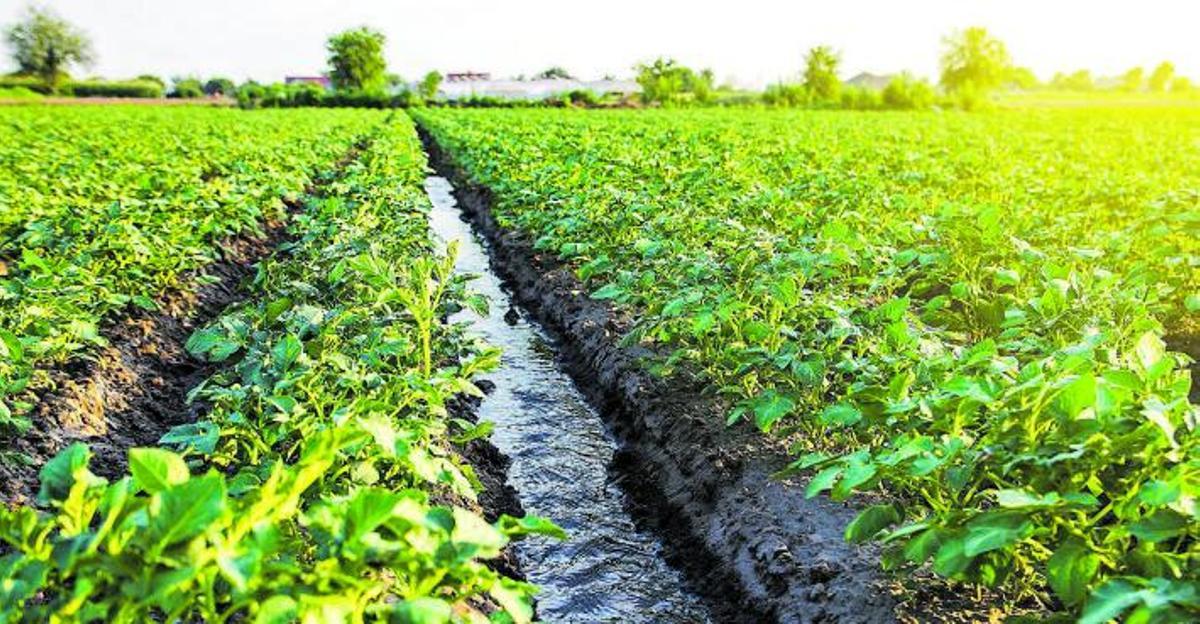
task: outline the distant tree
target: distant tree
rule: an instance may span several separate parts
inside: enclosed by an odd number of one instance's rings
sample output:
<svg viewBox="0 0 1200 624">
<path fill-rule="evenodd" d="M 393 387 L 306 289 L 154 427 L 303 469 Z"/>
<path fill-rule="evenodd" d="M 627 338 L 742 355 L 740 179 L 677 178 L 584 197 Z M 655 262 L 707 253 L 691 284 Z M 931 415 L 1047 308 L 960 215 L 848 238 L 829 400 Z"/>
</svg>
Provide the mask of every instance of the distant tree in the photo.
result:
<svg viewBox="0 0 1200 624">
<path fill-rule="evenodd" d="M 402 87 L 405 83 L 403 77 L 395 73 L 388 73 L 385 77 L 385 83 L 388 88 L 397 88 Z"/>
<path fill-rule="evenodd" d="M 1165 61 L 1155 67 L 1148 80 L 1149 91 L 1160 92 L 1164 91 L 1171 82 L 1175 74 L 1175 68 L 1172 63 Z"/>
<path fill-rule="evenodd" d="M 443 76 L 438 71 L 429 71 L 422 79 L 419 85 L 419 92 L 422 97 L 427 100 L 434 99 L 443 80 Z"/>
<path fill-rule="evenodd" d="M 941 84 L 949 92 L 970 91 L 985 93 L 1001 85 L 1010 74 L 1011 60 L 1005 44 L 992 36 L 983 27 L 972 27 L 956 33 L 944 39 L 944 49 L 941 59 Z"/>
<path fill-rule="evenodd" d="M 160 77 L 156 75 L 148 74 L 143 74 L 136 77 L 138 81 L 152 82 L 156 83 L 164 88 L 167 86 L 166 82 Z"/>
<path fill-rule="evenodd" d="M 1056 73 L 1050 83 L 1052 87 L 1059 90 L 1074 91 L 1091 91 L 1095 89 L 1095 81 L 1090 71 L 1086 70 L 1079 70 L 1068 75 L 1062 72 Z"/>
<path fill-rule="evenodd" d="M 644 102 L 665 104 L 677 100 L 683 91 L 684 81 L 684 75 L 688 70 L 672 59 L 659 58 L 648 64 L 639 64 L 634 68 L 637 73 L 636 79 L 642 90 L 642 98 Z"/>
<path fill-rule="evenodd" d="M 204 96 L 204 86 L 199 79 L 191 77 L 175 77 L 173 80 L 173 87 L 169 95 L 170 97 L 179 98 L 198 98 Z"/>
<path fill-rule="evenodd" d="M 549 79 L 558 79 L 569 80 L 574 78 L 567 70 L 559 66 L 554 66 L 535 74 L 534 79 L 544 80 Z"/>
<path fill-rule="evenodd" d="M 1131 92 L 1141 91 L 1144 83 L 1144 70 L 1140 67 L 1134 67 L 1124 73 L 1121 77 L 1120 89 L 1124 91 Z"/>
<path fill-rule="evenodd" d="M 1194 87 L 1193 83 L 1189 78 L 1182 76 L 1178 76 L 1172 80 L 1170 88 L 1171 92 L 1176 93 L 1187 93 L 1193 91 Z"/>
<path fill-rule="evenodd" d="M 21 21 L 11 26 L 5 33 L 7 42 L 11 50 L 12 58 L 18 67 L 19 73 L 39 77 L 50 89 L 56 89 L 69 66 L 90 64 L 94 58 L 88 36 L 48 9 L 30 7 Z"/>
<path fill-rule="evenodd" d="M 837 97 L 841 84 L 837 74 L 840 61 L 840 56 L 829 46 L 822 45 L 810 49 L 805 58 L 804 84 L 817 100 L 832 100 Z"/>
<path fill-rule="evenodd" d="M 638 64 L 634 68 L 637 73 L 636 80 L 642 89 L 642 100 L 647 103 L 671 104 L 691 102 L 704 103 L 712 101 L 713 73 L 708 69 L 697 72 L 671 59 L 659 58 L 648 64 Z"/>
<path fill-rule="evenodd" d="M 895 109 L 927 109 L 933 105 L 935 97 L 934 89 L 926 80 L 917 78 L 908 72 L 903 72 L 893 78 L 882 91 L 882 103 L 885 107 Z"/>
<path fill-rule="evenodd" d="M 1039 82 L 1036 76 L 1030 68 L 1015 66 L 1010 69 L 1009 75 L 1005 82 L 1007 87 L 1023 90 L 1030 90 L 1038 87 Z"/>
<path fill-rule="evenodd" d="M 327 43 L 328 61 L 330 68 L 329 75 L 334 87 L 340 90 L 380 90 L 386 85 L 386 61 L 383 55 L 383 48 L 386 38 L 382 33 L 364 26 L 357 29 L 346 30 L 330 37 Z"/>
<path fill-rule="evenodd" d="M 203 93 L 210 96 L 217 95 L 221 95 L 232 96 L 235 92 L 236 88 L 235 84 L 231 79 L 219 77 L 214 77 L 205 82 L 203 86 Z"/>
</svg>

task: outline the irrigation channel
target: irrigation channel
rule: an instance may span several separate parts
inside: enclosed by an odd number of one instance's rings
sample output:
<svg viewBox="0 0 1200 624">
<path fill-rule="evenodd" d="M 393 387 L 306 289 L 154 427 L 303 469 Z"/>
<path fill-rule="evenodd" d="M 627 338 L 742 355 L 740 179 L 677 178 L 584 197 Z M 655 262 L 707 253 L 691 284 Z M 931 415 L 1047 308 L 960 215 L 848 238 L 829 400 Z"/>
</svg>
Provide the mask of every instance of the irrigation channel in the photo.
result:
<svg viewBox="0 0 1200 624">
<path fill-rule="evenodd" d="M 496 423 L 491 440 L 511 461 L 508 477 L 526 512 L 552 519 L 570 534 L 566 542 L 537 537 L 516 544 L 516 556 L 529 580 L 542 587 L 538 602 L 538 618 L 548 622 L 576 622 L 685 623 L 712 621 L 703 600 L 688 588 L 682 574 L 663 560 L 663 544 L 653 534 L 639 530 L 627 510 L 626 495 L 609 469 L 618 446 L 598 413 L 557 362 L 555 341 L 535 322 L 509 312 L 514 303 L 491 268 L 486 246 L 463 220 L 449 182 L 443 177 L 428 177 L 425 184 L 433 206 L 430 219 L 433 232 L 444 241 L 460 240 L 456 270 L 477 275 L 471 289 L 488 297 L 491 309 L 486 317 L 464 310 L 451 319 L 470 322 L 472 332 L 503 351 L 500 368 L 486 377 L 496 385 L 477 410 L 479 418 Z"/>
</svg>

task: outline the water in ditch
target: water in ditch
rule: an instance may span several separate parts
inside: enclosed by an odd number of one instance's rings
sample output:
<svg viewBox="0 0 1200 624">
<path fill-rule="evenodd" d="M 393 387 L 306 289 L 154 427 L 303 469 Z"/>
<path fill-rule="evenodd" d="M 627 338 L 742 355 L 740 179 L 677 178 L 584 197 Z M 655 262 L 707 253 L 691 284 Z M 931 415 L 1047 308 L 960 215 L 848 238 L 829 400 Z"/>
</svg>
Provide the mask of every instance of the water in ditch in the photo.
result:
<svg viewBox="0 0 1200 624">
<path fill-rule="evenodd" d="M 449 182 L 440 176 L 426 179 L 426 189 L 432 201 L 431 228 L 444 241 L 460 240 L 457 271 L 478 275 L 471 288 L 489 298 L 492 310 L 485 318 L 464 310 L 451 320 L 471 322 L 471 331 L 504 351 L 500 368 L 485 377 L 496 385 L 479 408 L 479 418 L 496 423 L 491 440 L 512 462 L 508 476 L 527 512 L 550 518 L 566 530 L 570 539 L 561 541 L 537 537 L 518 543 L 515 551 L 529 580 L 543 588 L 538 599 L 538 616 L 545 622 L 695 623 L 711 621 L 701 599 L 686 588 L 682 575 L 662 559 L 662 544 L 652 535 L 639 531 L 626 511 L 621 487 L 611 482 L 607 470 L 617 446 L 600 417 L 556 362 L 553 342 L 538 326 L 521 317 L 510 323 L 504 318 L 513 302 L 490 267 L 486 248 L 462 219 Z"/>
</svg>

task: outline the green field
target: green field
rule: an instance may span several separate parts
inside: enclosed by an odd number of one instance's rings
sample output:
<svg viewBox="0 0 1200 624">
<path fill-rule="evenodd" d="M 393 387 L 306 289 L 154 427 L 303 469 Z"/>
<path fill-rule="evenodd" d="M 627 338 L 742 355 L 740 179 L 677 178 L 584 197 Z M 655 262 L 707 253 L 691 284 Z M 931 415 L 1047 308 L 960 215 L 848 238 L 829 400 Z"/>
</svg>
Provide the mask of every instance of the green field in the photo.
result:
<svg viewBox="0 0 1200 624">
<path fill-rule="evenodd" d="M 1138 605 L 1138 616 L 1171 620 L 1197 607 L 1200 459 L 1194 427 L 1200 412 L 1190 398 L 1200 306 L 1200 110 L 1170 106 L 1152 109 L 1097 108 L 967 114 L 734 111 L 418 111 L 415 116 L 470 179 L 494 192 L 497 218 L 534 238 L 537 248 L 567 260 L 594 296 L 631 310 L 638 322 L 627 339 L 659 347 L 656 371 L 700 374 L 713 395 L 727 402 L 729 424 L 748 421 L 791 442 L 796 461 L 789 470 L 809 476 L 808 494 L 873 500 L 846 530 L 847 539 L 883 541 L 885 567 L 904 569 L 929 563 L 939 575 L 1013 590 L 1052 609 L 1083 610 L 1085 619 L 1101 623 Z"/>
<path fill-rule="evenodd" d="M 215 280 L 204 270 L 232 257 L 236 243 L 278 234 L 231 306 L 201 323 L 181 347 L 209 373 L 186 397 L 205 407 L 199 420 L 168 428 L 156 447 L 128 448 L 128 471 L 102 479 L 86 444 L 63 444 L 40 469 L 40 495 L 0 507 L 0 621 L 255 621 L 527 622 L 537 588 L 493 562 L 511 541 L 532 534 L 564 536 L 550 521 L 492 513 L 466 446 L 491 432 L 464 406 L 500 355 L 448 320 L 452 312 L 485 306 L 430 233 L 424 179 L 430 170 L 415 127 L 423 127 L 471 183 L 489 190 L 494 217 L 570 268 L 587 293 L 635 319 L 624 344 L 650 347 L 652 373 L 698 379 L 732 428 L 758 430 L 786 447 L 794 462 L 777 476 L 802 480 L 807 496 L 846 501 L 858 511 L 845 539 L 882 544 L 880 566 L 901 575 L 930 569 L 955 588 L 998 587 L 996 607 L 1084 620 L 1182 621 L 1200 614 L 1200 447 L 1195 359 L 1200 331 L 1200 108 L 1106 104 L 971 113 L 732 110 L 415 109 L 247 111 L 195 107 L 6 107 L 0 111 L 0 423 L 6 466 L 41 460 L 10 451 L 21 437 L 58 427 L 36 409 L 72 375 L 95 374 L 111 323 L 143 314 L 183 319 L 192 313 L 162 306 Z"/>
<path fill-rule="evenodd" d="M 291 241 L 259 265 L 246 298 L 194 333 L 185 346 L 194 357 L 217 365 L 216 372 L 191 393 L 210 406 L 202 420 L 170 429 L 157 448 L 130 448 L 128 476 L 108 481 L 89 470 L 92 454 L 84 444 L 69 445 L 44 465 L 37 502 L 0 508 L 0 621 L 379 621 L 422 622 L 467 621 L 529 621 L 533 587 L 484 566 L 515 536 L 558 529 L 533 518 L 484 521 L 475 495 L 481 486 L 457 445 L 474 434 L 471 423 L 450 417 L 447 405 L 456 394 L 480 394 L 471 381 L 496 355 L 468 341 L 443 319 L 464 297 L 463 280 L 449 275 L 453 262 L 431 243 L 426 219 L 425 158 L 409 119 L 380 112 L 330 111 L 248 114 L 230 110 L 125 108 L 81 109 L 10 108 L 0 111 L 4 202 L 0 372 L 7 406 L 30 405 L 45 390 L 47 368 L 90 356 L 104 338 L 99 324 L 136 306 L 151 308 L 165 290 L 193 290 L 200 281 L 187 273 L 214 260 L 229 237 L 262 231 L 267 220 L 286 220 Z"/>
</svg>

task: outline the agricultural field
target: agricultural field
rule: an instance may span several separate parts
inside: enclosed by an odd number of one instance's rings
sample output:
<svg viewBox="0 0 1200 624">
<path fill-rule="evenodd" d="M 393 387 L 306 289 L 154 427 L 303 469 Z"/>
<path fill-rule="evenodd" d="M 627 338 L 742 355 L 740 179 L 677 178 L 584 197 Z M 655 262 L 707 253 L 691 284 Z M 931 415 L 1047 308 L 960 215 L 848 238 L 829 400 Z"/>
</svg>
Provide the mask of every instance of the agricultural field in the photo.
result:
<svg viewBox="0 0 1200 624">
<path fill-rule="evenodd" d="M 881 543 L 881 566 L 898 572 L 928 569 L 949 580 L 1002 589 L 1016 603 L 1096 622 L 1125 617 L 1141 622 L 1195 619 L 1200 608 L 1197 420 L 1199 415 L 1195 361 L 1200 350 L 1200 110 L 1178 107 L 1090 108 L 964 114 L 733 110 L 607 111 L 425 109 L 413 115 L 468 181 L 486 189 L 498 224 L 529 236 L 537 251 L 565 261 L 593 297 L 629 312 L 636 321 L 624 342 L 656 350 L 645 364 L 658 375 L 698 377 L 733 427 L 752 426 L 789 444 L 794 461 L 780 476 L 804 475 L 808 496 L 850 501 L 860 511 L 845 528 L 846 540 Z"/>
<path fill-rule="evenodd" d="M 477 303 L 463 289 L 467 278 L 452 274 L 453 250 L 443 251 L 430 239 L 423 182 L 426 162 L 411 121 L 401 114 L 346 110 L 247 113 L 210 109 L 13 107 L 0 112 L 1 158 L 0 293 L 0 375 L 8 450 L 26 437 L 70 426 L 34 410 L 76 377 L 106 373 L 101 359 L 122 319 L 195 319 L 195 302 L 171 293 L 196 293 L 220 277 L 205 272 L 231 258 L 249 266 L 236 297 L 185 333 L 183 348 L 205 373 L 187 398 L 205 407 L 199 419 L 174 425 L 155 443 L 126 448 L 127 463 L 99 457 L 81 441 L 64 446 L 49 459 L 8 452 L 5 467 L 39 464 L 33 500 L 11 499 L 0 511 L 0 621 L 76 621 L 371 621 L 428 622 L 529 621 L 534 587 L 481 562 L 496 557 L 511 539 L 532 533 L 562 534 L 552 523 L 503 515 L 486 522 L 478 499 L 482 478 L 463 455 L 466 443 L 482 434 L 454 397 L 480 394 L 472 378 L 492 366 L 496 354 L 444 321 L 449 311 Z M 251 259 L 236 252 L 249 239 L 270 247 Z M 87 441 L 106 443 L 103 432 Z"/>
</svg>

